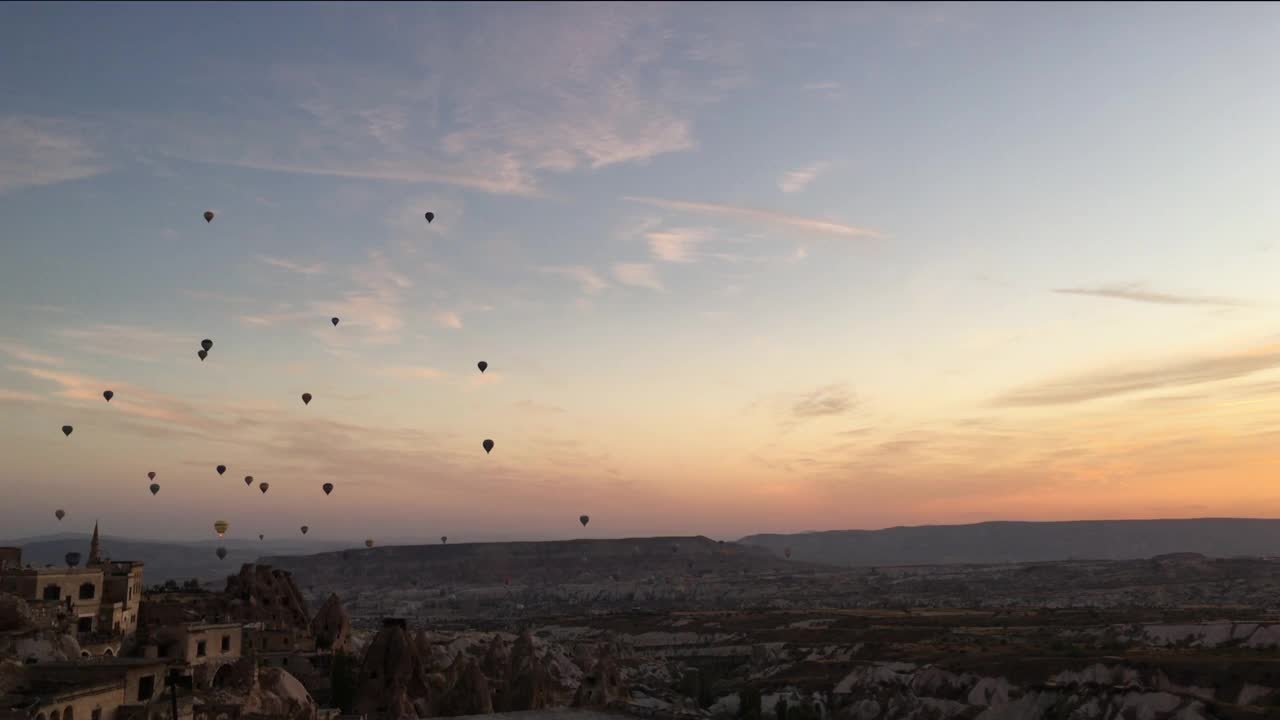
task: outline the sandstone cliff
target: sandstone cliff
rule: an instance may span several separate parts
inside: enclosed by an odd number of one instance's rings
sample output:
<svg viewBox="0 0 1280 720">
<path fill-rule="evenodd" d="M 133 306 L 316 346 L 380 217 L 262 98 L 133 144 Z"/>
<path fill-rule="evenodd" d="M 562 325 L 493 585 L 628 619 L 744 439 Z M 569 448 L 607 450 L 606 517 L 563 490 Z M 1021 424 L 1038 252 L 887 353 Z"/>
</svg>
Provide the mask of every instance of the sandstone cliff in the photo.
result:
<svg viewBox="0 0 1280 720">
<path fill-rule="evenodd" d="M 237 622 L 265 622 L 275 627 L 290 627 L 306 630 L 310 625 L 311 619 L 304 599 L 290 573 L 266 565 L 244 564 L 238 575 L 228 576 L 224 594 L 228 603 L 228 613 Z"/>
</svg>

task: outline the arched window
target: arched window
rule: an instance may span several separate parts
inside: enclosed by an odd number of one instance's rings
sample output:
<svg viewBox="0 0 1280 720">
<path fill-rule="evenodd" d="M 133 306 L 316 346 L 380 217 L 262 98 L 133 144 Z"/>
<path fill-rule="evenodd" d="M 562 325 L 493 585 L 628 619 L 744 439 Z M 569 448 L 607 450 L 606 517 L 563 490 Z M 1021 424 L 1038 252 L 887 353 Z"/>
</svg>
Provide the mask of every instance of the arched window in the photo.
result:
<svg viewBox="0 0 1280 720">
<path fill-rule="evenodd" d="M 44 600 L 59 600 L 61 596 L 61 588 L 57 585 L 49 585 L 44 588 L 42 596 Z"/>
<path fill-rule="evenodd" d="M 82 584 L 79 589 L 79 597 L 81 600 L 94 599 L 96 592 L 96 586 L 92 583 L 87 582 Z"/>
<path fill-rule="evenodd" d="M 60 712 L 57 710 L 53 710 L 50 714 L 50 720 L 61 720 Z"/>
<path fill-rule="evenodd" d="M 63 712 L 63 720 L 74 720 L 74 716 L 73 707 L 68 705 Z"/>
</svg>

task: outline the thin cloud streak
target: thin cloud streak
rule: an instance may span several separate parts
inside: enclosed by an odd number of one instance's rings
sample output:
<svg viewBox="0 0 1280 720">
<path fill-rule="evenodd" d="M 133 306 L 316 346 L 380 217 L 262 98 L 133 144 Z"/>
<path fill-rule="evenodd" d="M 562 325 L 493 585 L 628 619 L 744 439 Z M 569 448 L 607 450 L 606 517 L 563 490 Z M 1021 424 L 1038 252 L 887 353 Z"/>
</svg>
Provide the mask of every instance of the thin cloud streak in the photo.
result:
<svg viewBox="0 0 1280 720">
<path fill-rule="evenodd" d="M 1243 307 L 1250 304 L 1240 300 L 1225 297 L 1172 294 L 1146 290 L 1135 284 L 1119 286 L 1102 286 L 1090 288 L 1065 288 L 1053 289 L 1053 293 L 1087 296 L 1153 304 L 1205 306 L 1218 307 Z"/>
<path fill-rule="evenodd" d="M 629 286 L 649 288 L 658 291 L 664 290 L 664 286 L 656 274 L 654 267 L 650 264 L 636 263 L 618 263 L 613 266 L 614 277 L 621 283 Z"/>
<path fill-rule="evenodd" d="M 785 172 L 780 178 L 778 182 L 779 189 L 784 193 L 791 194 L 801 192 L 810 184 L 826 169 L 828 163 L 820 162 L 809 166 Z"/>
<path fill-rule="evenodd" d="M 589 294 L 596 294 L 609 286 L 593 269 L 585 266 L 546 266 L 538 268 L 541 273 L 554 274 L 570 277 L 578 282 L 583 292 Z"/>
<path fill-rule="evenodd" d="M 773 211 L 719 204 L 676 200 L 639 196 L 624 196 L 624 200 L 645 204 L 666 209 L 729 217 L 744 221 L 761 222 L 830 235 L 848 237 L 881 238 L 880 234 L 875 231 L 829 220 L 790 215 Z"/>
<path fill-rule="evenodd" d="M 261 262 L 269 266 L 295 273 L 307 275 L 322 274 L 328 272 L 324 265 L 319 263 L 309 264 L 309 265 L 286 259 L 260 255 L 256 258 Z"/>
<path fill-rule="evenodd" d="M 44 186 L 90 177 L 107 171 L 99 154 L 91 148 L 81 134 L 65 121 L 41 117 L 10 114 L 0 118 L 0 194 L 31 187 Z"/>
</svg>

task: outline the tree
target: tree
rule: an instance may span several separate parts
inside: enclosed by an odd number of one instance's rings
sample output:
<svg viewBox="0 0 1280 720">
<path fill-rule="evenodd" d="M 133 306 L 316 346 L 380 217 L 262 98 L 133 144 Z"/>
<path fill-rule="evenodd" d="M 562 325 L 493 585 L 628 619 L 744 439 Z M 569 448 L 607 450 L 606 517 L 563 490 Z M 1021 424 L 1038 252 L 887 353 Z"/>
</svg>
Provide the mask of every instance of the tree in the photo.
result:
<svg viewBox="0 0 1280 720">
<path fill-rule="evenodd" d="M 336 652 L 333 657 L 331 669 L 331 691 L 332 703 L 341 709 L 344 714 L 351 713 L 356 694 L 358 669 L 355 657 L 349 653 L 341 652 Z"/>
</svg>

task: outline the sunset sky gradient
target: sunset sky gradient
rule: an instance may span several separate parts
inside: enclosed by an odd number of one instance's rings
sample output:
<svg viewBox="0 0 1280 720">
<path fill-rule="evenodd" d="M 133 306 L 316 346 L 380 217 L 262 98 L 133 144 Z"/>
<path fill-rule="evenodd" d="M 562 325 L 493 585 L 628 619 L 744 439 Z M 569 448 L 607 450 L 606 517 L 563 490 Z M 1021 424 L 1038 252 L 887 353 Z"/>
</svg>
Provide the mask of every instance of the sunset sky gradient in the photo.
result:
<svg viewBox="0 0 1280 720">
<path fill-rule="evenodd" d="M 219 516 L 242 538 L 264 534 L 406 541 L 745 533 L 1024 519 L 1280 516 L 1280 6 L 1264 4 L 226 4 L 2 4 L 0 22 L 0 538 L 90 528 L 95 518 L 117 536 L 205 539 Z M 246 473 L 272 485 L 265 496 L 241 482 Z M 207 363 L 194 355 L 204 337 L 216 342 Z"/>
</svg>

